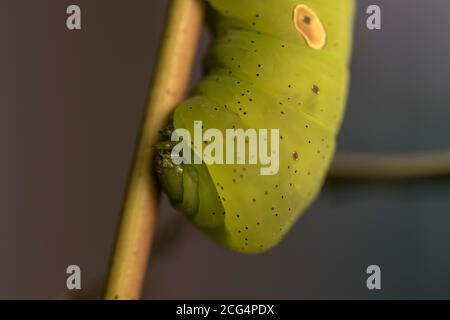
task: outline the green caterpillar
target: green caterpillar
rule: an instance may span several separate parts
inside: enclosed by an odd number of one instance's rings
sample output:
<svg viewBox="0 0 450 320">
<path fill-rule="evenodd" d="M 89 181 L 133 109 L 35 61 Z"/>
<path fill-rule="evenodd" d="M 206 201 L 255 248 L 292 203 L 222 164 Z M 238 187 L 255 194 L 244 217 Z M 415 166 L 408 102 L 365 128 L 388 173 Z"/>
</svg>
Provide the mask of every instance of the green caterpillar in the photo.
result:
<svg viewBox="0 0 450 320">
<path fill-rule="evenodd" d="M 194 90 L 191 97 L 176 107 L 162 136 L 156 163 L 159 180 L 175 207 L 181 211 L 198 227 L 218 243 L 242 253 L 258 253 L 269 249 L 279 242 L 318 194 L 335 151 L 335 140 L 343 116 L 349 78 L 348 66 L 351 50 L 354 0 L 207 0 L 209 7 L 208 17 L 214 38 L 206 59 L 207 73 Z M 175 129 L 185 128 L 194 136 L 194 121 L 202 120 L 203 129 L 215 128 L 223 132 L 231 128 L 279 129 L 279 172 L 273 175 L 261 175 L 260 166 L 248 164 L 176 164 L 170 156 L 175 143 L 170 138 Z M 199 155 L 193 146 L 191 152 Z"/>
</svg>

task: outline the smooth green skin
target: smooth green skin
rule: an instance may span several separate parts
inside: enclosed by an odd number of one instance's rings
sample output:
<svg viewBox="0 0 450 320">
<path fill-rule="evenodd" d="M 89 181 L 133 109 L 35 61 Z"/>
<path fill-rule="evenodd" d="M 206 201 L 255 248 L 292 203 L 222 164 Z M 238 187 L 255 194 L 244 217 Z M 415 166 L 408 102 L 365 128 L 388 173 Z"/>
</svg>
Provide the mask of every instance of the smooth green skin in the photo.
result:
<svg viewBox="0 0 450 320">
<path fill-rule="evenodd" d="M 349 77 L 348 67 L 351 51 L 354 0 L 206 0 L 212 7 L 209 17 L 215 37 L 207 57 L 208 74 L 195 88 L 192 97 L 177 107 L 173 114 L 173 128 L 187 128 L 193 137 L 193 123 L 197 120 L 203 121 L 204 129 L 217 128 L 223 132 L 231 128 L 280 129 L 280 172 L 273 176 L 261 176 L 259 165 L 184 165 L 184 172 L 176 178 L 178 185 L 184 185 L 183 195 L 164 180 L 164 169 L 159 179 L 175 206 L 185 213 L 192 222 L 216 241 L 229 248 L 244 253 L 258 253 L 269 249 L 279 242 L 318 194 L 335 151 L 335 139 L 343 116 Z M 305 4 L 315 11 L 327 32 L 327 45 L 321 50 L 312 50 L 293 24 L 293 11 L 297 4 Z M 320 87 L 320 94 L 313 93 L 313 85 Z M 297 161 L 293 158 L 293 152 L 298 152 L 299 157 Z"/>
</svg>

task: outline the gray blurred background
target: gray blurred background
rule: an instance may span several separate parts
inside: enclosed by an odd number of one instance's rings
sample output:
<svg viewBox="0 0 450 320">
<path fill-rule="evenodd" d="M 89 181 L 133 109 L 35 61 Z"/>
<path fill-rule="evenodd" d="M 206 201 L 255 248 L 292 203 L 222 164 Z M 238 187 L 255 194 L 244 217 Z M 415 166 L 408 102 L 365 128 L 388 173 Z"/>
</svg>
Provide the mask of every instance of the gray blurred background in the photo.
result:
<svg viewBox="0 0 450 320">
<path fill-rule="evenodd" d="M 99 298 L 109 262 L 132 155 L 161 38 L 168 1 L 0 0 L 0 298 L 61 298 L 70 295 L 65 286 L 67 265 L 76 264 L 82 268 L 82 296 Z M 227 251 L 209 242 L 164 200 L 158 223 L 158 241 L 149 266 L 144 293 L 144 298 L 205 299 L 210 298 L 263 299 L 336 298 L 450 298 L 450 179 L 443 178 L 397 183 L 358 183 L 328 182 L 319 199 L 299 221 L 283 242 L 270 252 L 256 256 L 244 256 Z M 354 58 L 352 65 L 353 79 L 346 120 L 339 138 L 339 151 L 370 152 L 406 152 L 450 149 L 450 38 L 450 2 L 446 0 L 360 1 L 356 26 Z M 66 6 L 77 3 L 82 9 L 82 31 L 70 32 L 65 27 Z M 382 31 L 370 31 L 365 28 L 366 9 L 371 3 L 382 6 Z M 382 291 L 369 291 L 366 287 L 366 268 L 373 263 L 382 268 Z M 195 79 L 201 73 L 200 54 Z"/>
</svg>

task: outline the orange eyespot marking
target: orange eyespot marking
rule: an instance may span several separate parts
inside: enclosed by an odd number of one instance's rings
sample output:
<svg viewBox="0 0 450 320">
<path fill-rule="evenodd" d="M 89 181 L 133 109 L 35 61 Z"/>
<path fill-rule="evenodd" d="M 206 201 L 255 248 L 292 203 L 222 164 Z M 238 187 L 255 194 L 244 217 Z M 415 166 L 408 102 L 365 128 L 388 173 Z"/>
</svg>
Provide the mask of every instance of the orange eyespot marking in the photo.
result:
<svg viewBox="0 0 450 320">
<path fill-rule="evenodd" d="M 317 50 L 322 49 L 326 43 L 326 32 L 318 16 L 312 9 L 307 6 L 303 4 L 300 4 L 295 7 L 294 12 L 294 24 L 298 32 L 300 32 L 310 48 Z"/>
</svg>

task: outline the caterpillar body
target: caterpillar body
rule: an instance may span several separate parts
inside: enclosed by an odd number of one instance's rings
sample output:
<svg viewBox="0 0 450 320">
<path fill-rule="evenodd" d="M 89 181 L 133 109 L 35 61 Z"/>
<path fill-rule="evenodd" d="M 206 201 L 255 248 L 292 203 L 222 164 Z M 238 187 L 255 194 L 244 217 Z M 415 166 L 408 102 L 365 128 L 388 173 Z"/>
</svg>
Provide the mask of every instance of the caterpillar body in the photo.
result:
<svg viewBox="0 0 450 320">
<path fill-rule="evenodd" d="M 279 242 L 318 194 L 335 150 L 335 140 L 343 116 L 349 78 L 348 66 L 351 50 L 354 0 L 207 0 L 209 7 L 208 17 L 214 38 L 206 58 L 207 73 L 194 89 L 190 98 L 176 107 L 162 136 L 156 163 L 159 180 L 175 207 L 181 211 L 197 226 L 218 243 L 242 253 L 259 253 L 269 249 Z M 213 127 L 223 132 L 231 128 L 279 129 L 279 172 L 274 175 L 260 175 L 260 166 L 247 164 L 174 164 L 170 155 L 173 144 L 170 138 L 173 131 L 182 127 L 194 135 L 194 122 L 201 120 L 205 130 Z"/>
</svg>

